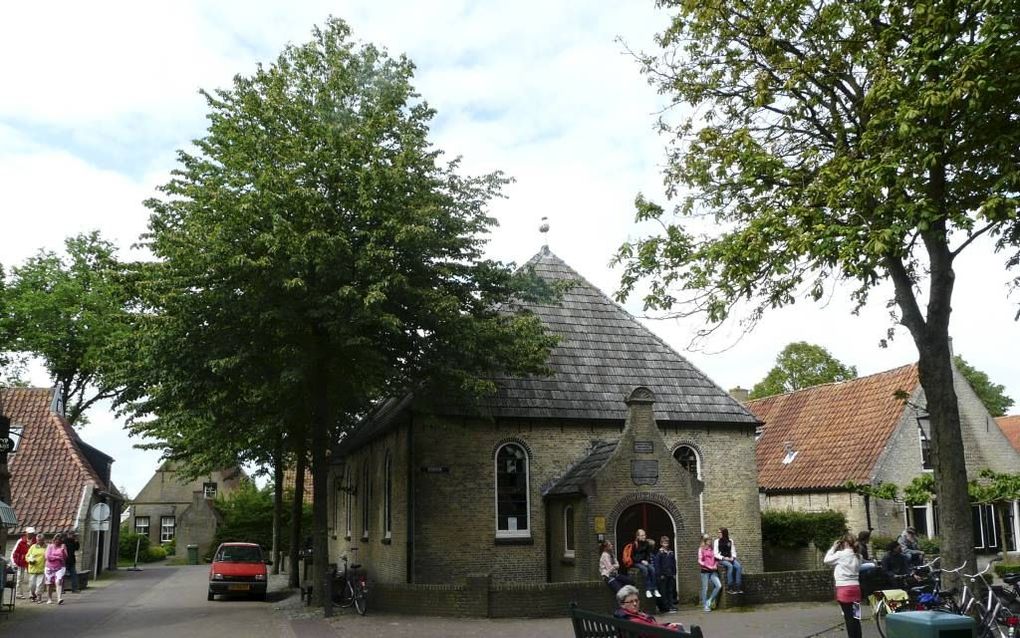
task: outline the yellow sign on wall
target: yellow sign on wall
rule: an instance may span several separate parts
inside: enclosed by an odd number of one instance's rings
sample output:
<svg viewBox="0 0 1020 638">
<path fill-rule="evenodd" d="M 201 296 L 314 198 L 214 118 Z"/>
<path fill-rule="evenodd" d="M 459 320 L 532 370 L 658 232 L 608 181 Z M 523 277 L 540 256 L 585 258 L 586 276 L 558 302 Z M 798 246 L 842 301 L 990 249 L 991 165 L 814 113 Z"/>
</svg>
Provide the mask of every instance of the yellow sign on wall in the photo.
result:
<svg viewBox="0 0 1020 638">
<path fill-rule="evenodd" d="M 601 516 L 595 516 L 594 519 L 594 530 L 596 534 L 602 534 L 606 533 L 606 521 L 605 517 Z"/>
</svg>

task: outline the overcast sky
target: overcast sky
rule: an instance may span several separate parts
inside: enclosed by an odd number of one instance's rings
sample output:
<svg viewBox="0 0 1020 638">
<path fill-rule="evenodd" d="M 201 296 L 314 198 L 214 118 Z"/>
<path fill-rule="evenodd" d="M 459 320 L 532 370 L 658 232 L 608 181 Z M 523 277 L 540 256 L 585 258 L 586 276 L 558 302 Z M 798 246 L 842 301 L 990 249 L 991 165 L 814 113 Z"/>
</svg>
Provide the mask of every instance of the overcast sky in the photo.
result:
<svg viewBox="0 0 1020 638">
<path fill-rule="evenodd" d="M 0 264 L 17 264 L 40 248 L 59 249 L 66 236 L 93 229 L 127 249 L 147 226 L 142 200 L 167 179 L 177 150 L 204 133 L 205 103 L 196 90 L 228 86 L 234 73 L 251 74 L 257 62 L 271 63 L 285 43 L 308 41 L 311 28 L 332 14 L 349 21 L 357 37 L 410 56 L 418 67 L 416 87 L 438 112 L 432 131 L 435 144 L 452 156 L 463 155 L 465 172 L 504 171 L 516 179 L 492 210 L 502 225 L 491 239 L 490 256 L 523 263 L 547 241 L 554 252 L 607 294 L 618 288 L 619 273 L 608 266 L 618 245 L 640 233 L 633 223 L 633 199 L 639 191 L 660 201 L 664 142 L 653 130 L 662 99 L 645 81 L 618 37 L 635 49 L 652 49 L 652 37 L 669 19 L 649 1 L 386 2 L 381 0 L 317 2 L 38 2 L 5 3 L 0 10 L 0 59 L 5 60 L 0 98 Z M 771 315 L 742 340 L 739 328 L 721 331 L 699 350 L 685 350 L 700 322 L 650 321 L 648 325 L 724 388 L 752 386 L 766 374 L 780 348 L 797 339 L 820 344 L 865 375 L 915 361 L 917 351 L 902 328 L 888 349 L 878 345 L 890 326 L 885 290 L 873 295 L 873 305 L 856 317 L 840 291 L 820 306 L 806 300 Z M 1020 359 L 1017 355 L 1016 298 L 1008 299 L 1002 259 L 985 245 L 975 245 L 959 265 L 952 327 L 955 350 L 1020 400 Z M 158 454 L 138 452 L 109 413 L 95 409 L 81 434 L 85 440 L 115 457 L 114 480 L 134 496 L 155 470 Z M 541 216 L 548 216 L 552 231 L 544 240 L 538 232 Z M 48 386 L 45 374 L 36 366 L 31 382 Z M 640 315 L 639 303 L 627 307 Z"/>
</svg>

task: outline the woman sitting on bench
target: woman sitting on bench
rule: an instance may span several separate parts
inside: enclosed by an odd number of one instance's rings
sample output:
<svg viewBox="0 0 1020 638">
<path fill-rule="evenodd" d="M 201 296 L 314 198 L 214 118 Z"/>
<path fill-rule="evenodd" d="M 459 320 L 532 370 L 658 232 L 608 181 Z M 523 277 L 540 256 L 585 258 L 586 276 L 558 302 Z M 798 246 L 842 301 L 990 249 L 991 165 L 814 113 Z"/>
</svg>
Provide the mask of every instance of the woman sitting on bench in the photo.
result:
<svg viewBox="0 0 1020 638">
<path fill-rule="evenodd" d="M 640 611 L 640 598 L 637 588 L 632 585 L 625 585 L 617 591 L 616 598 L 619 606 L 613 615 L 617 618 L 637 623 L 670 629 L 679 632 L 684 631 L 683 625 L 679 623 L 658 623 L 654 617 Z"/>
</svg>

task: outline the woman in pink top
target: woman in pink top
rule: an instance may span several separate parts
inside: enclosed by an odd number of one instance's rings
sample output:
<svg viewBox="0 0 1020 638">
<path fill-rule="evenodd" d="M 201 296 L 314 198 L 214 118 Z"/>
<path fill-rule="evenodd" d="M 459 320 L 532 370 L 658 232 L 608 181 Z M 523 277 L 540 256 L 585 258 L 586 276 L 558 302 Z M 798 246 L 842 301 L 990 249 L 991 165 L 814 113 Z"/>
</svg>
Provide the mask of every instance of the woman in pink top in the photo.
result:
<svg viewBox="0 0 1020 638">
<path fill-rule="evenodd" d="M 711 538 L 707 534 L 702 536 L 702 541 L 698 555 L 698 560 L 701 576 L 700 602 L 705 612 L 710 612 L 714 601 L 721 588 L 721 582 L 717 573 L 717 563 Z M 713 590 L 710 596 L 706 596 L 709 582 L 713 583 Z"/>
<path fill-rule="evenodd" d="M 55 589 L 57 597 L 57 604 L 63 604 L 62 593 L 62 583 L 65 573 L 65 568 L 67 557 L 67 553 L 62 534 L 58 534 L 53 537 L 53 541 L 47 548 L 45 554 L 45 560 L 44 583 L 48 597 L 47 604 L 53 604 L 53 594 Z"/>
</svg>

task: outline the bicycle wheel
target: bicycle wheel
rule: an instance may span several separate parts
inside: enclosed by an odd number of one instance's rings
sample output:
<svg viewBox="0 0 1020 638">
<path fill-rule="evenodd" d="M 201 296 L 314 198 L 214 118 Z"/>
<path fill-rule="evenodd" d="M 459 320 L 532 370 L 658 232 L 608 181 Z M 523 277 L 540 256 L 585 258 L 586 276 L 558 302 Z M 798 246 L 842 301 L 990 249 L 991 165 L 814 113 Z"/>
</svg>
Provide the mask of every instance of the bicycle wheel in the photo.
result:
<svg viewBox="0 0 1020 638">
<path fill-rule="evenodd" d="M 366 587 L 364 582 L 360 582 L 354 587 L 353 596 L 353 603 L 358 614 L 365 615 L 367 610 L 367 596 Z"/>
<path fill-rule="evenodd" d="M 884 601 L 879 604 L 874 613 L 874 619 L 879 635 L 883 638 L 887 638 L 886 625 L 886 617 L 890 611 L 886 603 Z"/>
<path fill-rule="evenodd" d="M 354 591 L 350 581 L 346 578 L 335 583 L 333 594 L 334 594 L 334 601 L 341 607 L 350 607 L 354 601 Z"/>
</svg>

